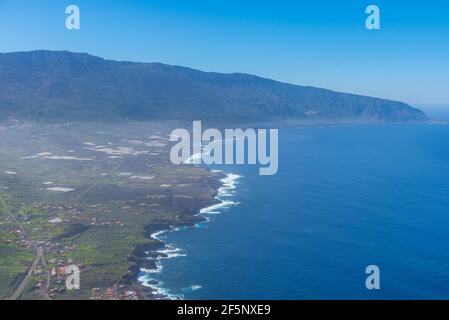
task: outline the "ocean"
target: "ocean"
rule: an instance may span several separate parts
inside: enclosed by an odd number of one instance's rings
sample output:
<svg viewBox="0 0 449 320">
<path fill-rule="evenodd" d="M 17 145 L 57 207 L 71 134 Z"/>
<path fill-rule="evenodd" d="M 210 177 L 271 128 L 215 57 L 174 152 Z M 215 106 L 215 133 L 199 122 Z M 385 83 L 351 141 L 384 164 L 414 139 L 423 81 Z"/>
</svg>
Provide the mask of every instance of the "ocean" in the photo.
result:
<svg viewBox="0 0 449 320">
<path fill-rule="evenodd" d="M 257 167 L 245 165 L 218 166 L 211 168 L 229 174 L 219 196 L 224 205 L 202 210 L 209 221 L 190 228 L 154 235 L 168 244 L 168 259 L 159 260 L 159 270 L 141 274 L 141 281 L 153 280 L 152 288 L 173 298 L 194 299 L 449 299 L 449 125 L 419 125 L 365 125 L 280 129 L 279 134 L 279 172 L 273 176 L 259 176 Z M 366 290 L 365 283 L 367 276 L 365 270 L 368 265 L 377 265 L 380 270 L 380 290 Z"/>
</svg>

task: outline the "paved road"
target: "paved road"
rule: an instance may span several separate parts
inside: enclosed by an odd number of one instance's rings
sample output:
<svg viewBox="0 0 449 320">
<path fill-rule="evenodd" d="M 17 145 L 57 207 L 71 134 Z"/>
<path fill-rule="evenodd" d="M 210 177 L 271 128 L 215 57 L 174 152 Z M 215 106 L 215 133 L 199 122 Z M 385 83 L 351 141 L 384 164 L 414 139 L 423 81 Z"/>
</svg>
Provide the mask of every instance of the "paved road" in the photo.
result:
<svg viewBox="0 0 449 320">
<path fill-rule="evenodd" d="M 21 296 L 27 285 L 38 265 L 40 261 L 41 260 L 39 255 L 36 255 L 36 256 L 26 276 L 19 285 L 11 296 L 9 300 L 15 300 L 19 298 Z"/>
<path fill-rule="evenodd" d="M 51 300 L 51 299 L 48 295 L 48 289 L 50 285 L 50 271 L 48 267 L 47 263 L 45 259 L 44 251 L 41 248 L 41 261 L 44 271 L 46 275 L 46 280 L 44 286 L 42 287 L 41 294 L 46 300 Z"/>
<path fill-rule="evenodd" d="M 31 242 L 36 254 L 33 263 L 30 267 L 28 273 L 16 289 L 10 299 L 13 300 L 20 298 L 20 297 L 27 286 L 34 272 L 41 263 L 44 270 L 46 276 L 46 280 L 43 287 L 41 289 L 41 294 L 44 299 L 51 300 L 51 299 L 48 295 L 48 290 L 50 283 L 50 271 L 46 262 L 44 253 L 42 248 L 38 247 L 29 235 L 27 231 L 13 214 L 0 195 L 0 205 L 3 206 L 6 213 L 23 233 L 27 239 Z M 78 196 L 73 202 L 76 202 L 87 193 L 91 191 L 97 184 L 93 184 Z M 112 172 L 117 171 L 125 160 L 122 160 L 116 167 L 112 169 Z"/>
<path fill-rule="evenodd" d="M 5 212 L 17 226 L 25 236 L 28 241 L 30 241 L 35 251 L 35 258 L 27 274 L 11 296 L 10 299 L 14 300 L 18 299 L 26 288 L 34 272 L 41 262 L 44 269 L 46 276 L 46 283 L 43 291 L 42 289 L 42 294 L 45 299 L 50 299 L 48 296 L 48 288 L 50 280 L 50 274 L 45 259 L 44 253 L 42 248 L 38 247 L 32 239 L 27 231 L 14 215 L 6 204 L 0 194 L 0 205 L 3 206 Z"/>
</svg>

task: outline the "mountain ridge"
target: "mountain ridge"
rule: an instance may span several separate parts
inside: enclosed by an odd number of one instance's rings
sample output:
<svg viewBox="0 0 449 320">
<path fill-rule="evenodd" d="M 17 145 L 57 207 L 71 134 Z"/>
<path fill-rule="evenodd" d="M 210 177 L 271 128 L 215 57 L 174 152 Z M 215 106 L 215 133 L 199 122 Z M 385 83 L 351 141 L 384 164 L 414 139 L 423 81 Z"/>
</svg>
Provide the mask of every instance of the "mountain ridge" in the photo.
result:
<svg viewBox="0 0 449 320">
<path fill-rule="evenodd" d="M 142 120 L 191 120 L 195 119 L 225 121 L 273 121 L 292 120 L 338 122 L 345 121 L 368 122 L 405 122 L 426 121 L 427 117 L 422 111 L 402 102 L 379 98 L 338 92 L 327 89 L 296 85 L 242 73 L 228 73 L 206 72 L 185 67 L 154 63 L 108 60 L 85 53 L 74 53 L 67 51 L 38 50 L 26 52 L 0 53 L 0 119 L 11 117 L 22 119 L 59 120 L 115 120 L 119 119 Z"/>
</svg>

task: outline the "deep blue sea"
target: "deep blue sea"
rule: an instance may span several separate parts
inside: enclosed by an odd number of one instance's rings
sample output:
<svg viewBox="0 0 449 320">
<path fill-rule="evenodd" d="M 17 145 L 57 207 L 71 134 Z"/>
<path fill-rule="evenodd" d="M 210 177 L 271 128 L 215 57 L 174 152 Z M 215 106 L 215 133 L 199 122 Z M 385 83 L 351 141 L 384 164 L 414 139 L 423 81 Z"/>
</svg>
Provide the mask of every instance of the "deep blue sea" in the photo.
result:
<svg viewBox="0 0 449 320">
<path fill-rule="evenodd" d="M 222 214 L 209 214 L 210 221 L 197 227 L 164 234 L 159 236 L 174 248 L 176 258 L 161 260 L 161 271 L 152 275 L 170 293 L 188 299 L 367 299 L 373 298 L 398 299 L 449 299 L 449 125 L 362 125 L 352 126 L 282 129 L 279 133 L 279 173 L 274 176 L 259 176 L 255 166 L 228 166 L 215 168 L 241 176 L 227 198 L 240 204 L 216 210 Z M 380 266 L 380 290 L 365 289 L 365 267 L 372 264 Z"/>
</svg>

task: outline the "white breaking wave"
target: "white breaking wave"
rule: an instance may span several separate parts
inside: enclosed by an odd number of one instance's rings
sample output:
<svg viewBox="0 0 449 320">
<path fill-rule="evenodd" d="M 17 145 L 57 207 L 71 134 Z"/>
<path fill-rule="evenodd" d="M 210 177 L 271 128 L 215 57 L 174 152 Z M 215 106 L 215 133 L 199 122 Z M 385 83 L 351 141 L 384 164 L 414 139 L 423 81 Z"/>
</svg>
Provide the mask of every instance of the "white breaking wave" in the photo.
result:
<svg viewBox="0 0 449 320">
<path fill-rule="evenodd" d="M 183 290 L 181 291 L 188 292 L 192 292 L 200 289 L 203 287 L 200 285 L 190 285 L 189 287 L 181 289 Z"/>
<path fill-rule="evenodd" d="M 229 207 L 237 204 L 236 202 L 227 200 L 223 200 L 222 202 L 208 207 L 204 208 L 200 210 L 200 214 L 215 214 L 220 213 L 216 211 L 223 208 L 227 208 Z"/>
<path fill-rule="evenodd" d="M 151 289 L 152 294 L 166 297 L 171 300 L 177 300 L 184 299 L 182 295 L 171 294 L 168 289 L 167 289 L 163 287 L 164 283 L 160 281 L 155 280 L 150 277 L 148 273 L 144 274 L 138 278 L 139 283 L 146 287 Z"/>
<path fill-rule="evenodd" d="M 203 287 L 200 285 L 191 285 L 190 287 L 192 291 L 195 291 L 200 289 Z"/>
<path fill-rule="evenodd" d="M 174 247 L 170 245 L 166 245 L 166 248 L 162 250 L 157 251 L 157 252 L 165 255 L 166 256 L 161 256 L 157 258 L 160 259 L 168 259 L 176 257 L 185 256 L 187 255 L 181 252 L 183 251 L 179 248 Z"/>
<path fill-rule="evenodd" d="M 162 260 L 174 258 L 187 255 L 180 248 L 176 248 L 175 246 L 166 244 L 164 248 L 155 252 L 162 254 L 157 256 L 156 258 L 148 258 L 155 261 L 156 269 L 149 270 L 144 268 L 139 269 L 144 274 L 137 279 L 139 283 L 151 289 L 153 294 L 160 295 L 172 300 L 179 300 L 184 298 L 184 295 L 180 294 L 174 294 L 167 288 L 163 287 L 164 283 L 156 279 L 153 275 L 161 273 L 163 269 Z M 221 202 L 202 209 L 197 213 L 200 215 L 209 223 L 210 219 L 207 215 L 216 214 L 221 214 L 220 210 L 225 209 L 239 204 L 238 202 L 222 199 L 222 197 L 229 197 L 235 194 L 233 191 L 241 176 L 236 174 L 228 173 L 226 177 L 220 180 L 223 185 L 219 188 L 215 199 Z M 155 240 L 163 242 L 164 238 L 163 235 L 169 232 L 175 232 L 189 227 L 172 227 L 168 230 L 163 230 L 152 233 L 150 237 Z M 191 285 L 187 290 L 183 288 L 183 291 L 194 291 L 203 288 L 199 285 Z M 199 227 L 201 225 L 196 223 L 195 227 Z M 220 171 L 214 170 L 215 173 Z"/>
</svg>

